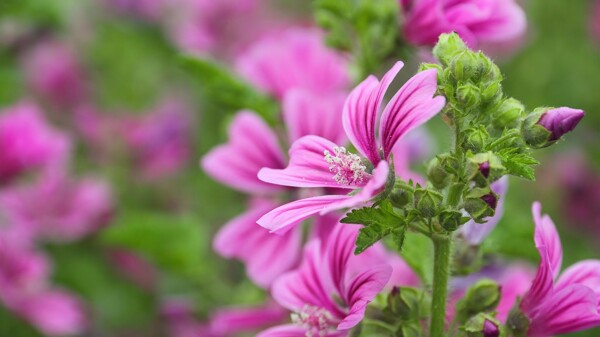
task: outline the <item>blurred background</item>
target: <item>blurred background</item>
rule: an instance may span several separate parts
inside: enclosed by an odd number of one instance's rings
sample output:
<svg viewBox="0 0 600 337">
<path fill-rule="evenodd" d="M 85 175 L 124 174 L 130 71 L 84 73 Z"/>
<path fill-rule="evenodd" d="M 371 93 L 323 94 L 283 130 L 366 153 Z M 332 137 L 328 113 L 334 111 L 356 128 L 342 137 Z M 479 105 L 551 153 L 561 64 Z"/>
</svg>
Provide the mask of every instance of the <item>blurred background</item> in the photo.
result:
<svg viewBox="0 0 600 337">
<path fill-rule="evenodd" d="M 16 275 L 25 269 L 22 283 L 36 278 L 34 289 L 40 289 L 40 301 L 32 304 L 38 310 L 13 307 L 9 288 L 0 286 L 0 336 L 84 335 L 89 336 L 198 336 L 173 328 L 174 321 L 184 321 L 197 330 L 221 307 L 262 303 L 266 294 L 246 278 L 242 263 L 217 256 L 212 249 L 212 237 L 223 224 L 244 210 L 246 197 L 212 180 L 200 168 L 198 160 L 211 149 L 227 140 L 227 122 L 241 107 L 277 111 L 276 100 L 263 93 L 249 92 L 234 70 L 235 59 L 265 34 L 281 29 L 313 26 L 311 1 L 85 0 L 0 0 L 0 229 L 0 241 L 9 248 L 0 248 L 0 264 L 11 265 Z M 536 182 L 511 179 L 504 218 L 484 246 L 485 251 L 537 263 L 530 209 L 531 202 L 539 199 L 558 225 L 565 249 L 565 266 L 582 259 L 600 258 L 600 9 L 596 1 L 532 0 L 521 2 L 528 19 L 528 34 L 516 49 L 495 57 L 505 76 L 504 92 L 521 100 L 530 109 L 539 106 L 567 106 L 585 109 L 586 115 L 578 129 L 557 146 L 538 152 L 541 163 Z M 41 178 L 6 164 L 17 151 L 34 159 Z M 433 148 L 446 149 L 451 137 L 438 119 L 429 125 Z M 10 142 L 14 131 L 30 133 L 30 143 Z M 418 69 L 419 52 L 406 55 L 411 71 Z M 182 54 L 191 54 L 211 61 L 191 64 Z M 61 323 L 45 318 L 44 314 L 60 311 Z M 12 242 L 28 240 L 19 251 L 10 251 Z M 598 336 L 600 329 L 575 335 Z M 423 165 L 417 162 L 414 169 L 423 171 Z"/>
</svg>

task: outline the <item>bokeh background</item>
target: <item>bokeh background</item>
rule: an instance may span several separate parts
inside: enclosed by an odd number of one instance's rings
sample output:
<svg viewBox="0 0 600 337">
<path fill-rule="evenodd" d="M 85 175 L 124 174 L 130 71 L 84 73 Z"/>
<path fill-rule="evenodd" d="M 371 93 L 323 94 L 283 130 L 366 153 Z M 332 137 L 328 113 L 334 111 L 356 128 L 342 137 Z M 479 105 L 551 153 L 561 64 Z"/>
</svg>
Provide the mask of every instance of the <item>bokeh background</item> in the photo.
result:
<svg viewBox="0 0 600 337">
<path fill-rule="evenodd" d="M 245 8 L 204 18 L 210 28 L 184 27 L 186 8 L 179 4 L 166 9 L 151 0 L 0 0 L 0 118 L 17 104 L 34 104 L 52 127 L 69 136 L 72 143 L 68 172 L 69 177 L 93 177 L 110 188 L 109 209 L 95 230 L 70 240 L 41 240 L 35 247 L 46 255 L 52 264 L 51 283 L 72 293 L 81 300 L 90 319 L 90 336 L 169 336 L 164 307 L 173 300 L 186 300 L 199 323 L 218 308 L 230 305 L 260 303 L 265 294 L 248 280 L 240 263 L 218 257 L 212 252 L 211 239 L 221 225 L 244 209 L 245 197 L 208 178 L 199 167 L 199 160 L 210 148 L 225 141 L 227 121 L 245 103 L 272 108 L 273 101 L 262 96 L 232 103 L 226 92 L 231 84 L 221 77 L 221 68 L 212 68 L 212 62 L 191 68 L 181 56 L 184 52 L 215 60 L 226 70 L 234 57 L 265 32 L 276 27 L 311 26 L 311 1 L 264 1 L 257 12 Z M 584 108 L 586 115 L 576 132 L 568 135 L 568 141 L 538 153 L 541 161 L 537 182 L 511 179 L 504 218 L 485 245 L 485 251 L 537 263 L 530 209 L 533 200 L 543 201 L 545 211 L 555 219 L 563 241 L 566 265 L 582 259 L 600 257 L 600 35 L 594 35 L 594 0 L 533 0 L 521 2 L 528 16 L 528 33 L 518 50 L 496 58 L 505 76 L 504 92 L 521 100 L 529 109 L 540 105 Z M 38 336 L 42 334 L 0 304 L 0 336 Z M 439 119 L 429 125 L 436 149 L 448 148 L 450 136 Z M 204 28 L 218 30 L 216 40 L 197 36 Z M 35 211 L 60 194 L 48 193 L 48 199 L 32 201 Z M 412 52 L 407 60 L 414 71 L 419 64 L 418 53 Z M 600 329 L 575 335 L 597 337 Z M 75 89 L 62 96 L 61 86 Z"/>
</svg>

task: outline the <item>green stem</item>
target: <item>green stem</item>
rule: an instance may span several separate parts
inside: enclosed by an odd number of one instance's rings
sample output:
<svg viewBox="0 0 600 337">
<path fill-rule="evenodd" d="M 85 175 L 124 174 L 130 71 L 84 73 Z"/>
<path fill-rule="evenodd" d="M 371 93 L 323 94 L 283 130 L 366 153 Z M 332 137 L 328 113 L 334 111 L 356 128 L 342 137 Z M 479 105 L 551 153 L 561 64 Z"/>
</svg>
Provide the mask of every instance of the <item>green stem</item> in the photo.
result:
<svg viewBox="0 0 600 337">
<path fill-rule="evenodd" d="M 451 241 L 450 237 L 444 236 L 437 236 L 433 238 L 434 250 L 434 267 L 433 288 L 431 308 L 431 314 L 430 333 L 429 337 L 445 337 L 445 327 L 446 305 L 448 289 L 449 272 L 450 261 Z"/>
</svg>

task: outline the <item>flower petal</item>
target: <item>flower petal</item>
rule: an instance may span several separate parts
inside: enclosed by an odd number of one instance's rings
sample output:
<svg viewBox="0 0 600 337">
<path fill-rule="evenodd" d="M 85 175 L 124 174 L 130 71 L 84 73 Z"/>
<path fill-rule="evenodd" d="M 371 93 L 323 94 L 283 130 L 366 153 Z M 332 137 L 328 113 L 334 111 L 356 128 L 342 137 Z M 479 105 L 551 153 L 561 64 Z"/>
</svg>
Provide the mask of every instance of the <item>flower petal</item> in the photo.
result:
<svg viewBox="0 0 600 337">
<path fill-rule="evenodd" d="M 573 284 L 580 284 L 588 287 L 600 297 L 600 260 L 585 260 L 577 263 L 566 269 L 561 275 L 555 287 L 555 291 L 559 291 Z"/>
<path fill-rule="evenodd" d="M 287 310 L 273 303 L 269 303 L 256 307 L 239 307 L 219 309 L 215 314 L 211 316 L 210 323 L 211 330 L 215 335 L 222 336 L 227 336 L 254 330 L 264 327 L 272 326 L 284 322 L 285 319 L 289 317 Z"/>
<path fill-rule="evenodd" d="M 275 235 L 259 226 L 256 222 L 260 217 L 278 205 L 268 201 L 261 201 L 239 216 L 227 223 L 217 234 L 214 241 L 214 250 L 224 257 L 241 259 L 246 266 L 249 278 L 258 285 L 264 288 L 269 288 L 273 281 L 284 273 L 290 270 L 299 262 L 301 250 L 302 233 L 301 228 L 297 227 L 283 235 Z"/>
<path fill-rule="evenodd" d="M 554 277 L 555 279 L 561 269 L 563 253 L 559 235 L 551 218 L 547 215 L 541 215 L 541 204 L 537 202 L 534 203 L 532 208 L 536 227 L 535 234 L 535 242 L 538 249 L 545 247 L 548 251 L 549 263 Z"/>
<path fill-rule="evenodd" d="M 386 106 L 381 117 L 381 123 L 379 136 L 383 149 L 385 159 L 387 159 L 399 139 L 408 132 L 424 123 L 441 111 L 445 104 L 445 98 L 441 96 L 434 97 L 437 90 L 437 72 L 434 68 L 419 73 L 411 78 L 394 96 Z"/>
<path fill-rule="evenodd" d="M 293 143 L 289 151 L 290 161 L 288 166 L 284 169 L 276 169 L 262 168 L 258 174 L 258 178 L 265 182 L 279 185 L 297 187 L 325 187 L 355 189 L 357 185 L 347 185 L 339 184 L 334 178 L 334 174 L 329 169 L 330 165 L 325 159 L 325 150 L 333 154 L 336 144 L 324 138 L 316 136 L 305 136 Z"/>
<path fill-rule="evenodd" d="M 280 234 L 284 234 L 302 221 L 322 211 L 327 206 L 351 198 L 351 197 L 344 195 L 324 195 L 326 196 L 321 196 L 297 200 L 274 209 L 261 217 L 257 222 L 261 226 L 268 229 L 273 233 Z"/>
<path fill-rule="evenodd" d="M 279 191 L 281 187 L 263 182 L 257 178 L 257 174 L 262 167 L 274 168 L 283 168 L 285 164 L 284 156 L 279 147 L 277 136 L 259 116 L 250 111 L 241 111 L 236 115 L 229 128 L 229 143 L 218 146 L 205 155 L 201 162 L 202 168 L 214 179 L 226 185 L 243 192 L 264 194 Z"/>
<path fill-rule="evenodd" d="M 83 332 L 87 324 L 87 320 L 81 303 L 73 295 L 57 290 L 46 291 L 39 293 L 25 299 L 19 306 L 17 311 L 31 323 L 44 333 L 50 335 L 74 335 Z"/>
<path fill-rule="evenodd" d="M 375 135 L 377 124 L 377 118 L 385 93 L 392 81 L 403 66 L 403 62 L 397 62 L 384 76 L 380 82 L 374 76 L 370 76 L 358 85 L 349 95 L 344 105 L 343 116 L 343 126 L 349 139 L 356 148 L 376 166 L 380 160 Z"/>
<path fill-rule="evenodd" d="M 528 336 L 537 337 L 551 336 L 574 332 L 600 325 L 600 315 L 598 311 L 598 298 L 594 292 L 586 286 L 574 284 L 556 293 L 543 304 L 541 310 L 532 320 L 528 332 Z"/>
<path fill-rule="evenodd" d="M 319 136 L 332 141 L 337 144 L 344 144 L 346 137 L 342 126 L 341 119 L 345 98 L 345 94 L 335 93 L 327 95 L 312 92 L 302 89 L 295 89 L 288 92 L 285 96 L 283 102 L 283 118 L 286 124 L 290 141 L 293 142 L 304 136 L 311 135 Z"/>
<path fill-rule="evenodd" d="M 381 161 L 375 169 L 373 170 L 371 179 L 367 183 L 358 193 L 352 196 L 345 196 L 342 198 L 325 206 L 320 212 L 321 215 L 337 210 L 347 208 L 351 208 L 366 203 L 378 194 L 384 189 L 389 173 L 389 167 L 386 161 Z"/>
<path fill-rule="evenodd" d="M 373 300 L 378 293 L 382 291 L 388 282 L 392 273 L 392 268 L 388 265 L 380 265 L 372 267 L 356 276 L 350 284 L 345 295 L 350 307 L 349 313 L 338 326 L 338 330 L 348 330 L 354 327 L 363 319 L 367 305 Z"/>
</svg>

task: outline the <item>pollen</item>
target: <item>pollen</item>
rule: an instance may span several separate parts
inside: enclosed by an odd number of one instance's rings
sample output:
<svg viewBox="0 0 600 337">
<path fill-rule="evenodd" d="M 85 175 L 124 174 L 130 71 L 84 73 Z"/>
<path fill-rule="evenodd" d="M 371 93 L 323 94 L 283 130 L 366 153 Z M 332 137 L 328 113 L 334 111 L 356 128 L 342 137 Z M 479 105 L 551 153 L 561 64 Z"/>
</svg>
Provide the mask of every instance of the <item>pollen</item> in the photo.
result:
<svg viewBox="0 0 600 337">
<path fill-rule="evenodd" d="M 325 309 L 309 305 L 305 305 L 302 310 L 291 315 L 292 322 L 306 329 L 306 337 L 323 337 L 336 330 L 337 323 L 332 314 Z"/>
<path fill-rule="evenodd" d="M 361 158 L 357 155 L 349 152 L 343 147 L 333 147 L 334 154 L 327 150 L 324 151 L 325 160 L 329 165 L 329 171 L 334 174 L 333 178 L 339 185 L 349 185 L 361 183 L 367 175 L 366 171 L 366 167 L 363 163 Z"/>
</svg>

